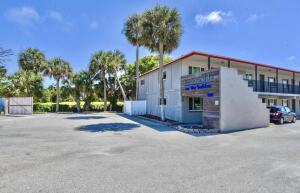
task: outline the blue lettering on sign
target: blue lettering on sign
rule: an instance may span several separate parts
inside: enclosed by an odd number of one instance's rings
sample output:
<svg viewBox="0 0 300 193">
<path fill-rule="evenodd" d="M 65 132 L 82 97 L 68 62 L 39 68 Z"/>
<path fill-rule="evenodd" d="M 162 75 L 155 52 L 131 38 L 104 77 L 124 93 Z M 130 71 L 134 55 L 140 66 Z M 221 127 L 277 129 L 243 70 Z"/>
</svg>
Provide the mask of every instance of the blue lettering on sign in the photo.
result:
<svg viewBox="0 0 300 193">
<path fill-rule="evenodd" d="M 214 95 L 214 93 L 207 93 L 208 98 L 209 97 L 213 97 Z"/>
<path fill-rule="evenodd" d="M 208 82 L 206 83 L 190 84 L 186 84 L 185 86 L 185 90 L 188 91 L 198 90 L 210 88 L 212 87 L 212 84 Z"/>
</svg>

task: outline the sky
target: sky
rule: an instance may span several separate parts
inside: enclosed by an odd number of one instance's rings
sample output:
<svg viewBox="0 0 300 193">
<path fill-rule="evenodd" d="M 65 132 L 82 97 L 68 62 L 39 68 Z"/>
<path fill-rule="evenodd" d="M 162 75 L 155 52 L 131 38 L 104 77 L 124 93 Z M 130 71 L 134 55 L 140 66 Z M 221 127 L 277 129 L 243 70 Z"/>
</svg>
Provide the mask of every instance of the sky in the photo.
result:
<svg viewBox="0 0 300 193">
<path fill-rule="evenodd" d="M 29 47 L 34 47 L 43 51 L 48 59 L 55 57 L 61 57 L 71 63 L 74 70 L 79 71 L 87 68 L 91 55 L 95 52 L 101 50 L 113 50 L 117 49 L 124 53 L 129 64 L 135 60 L 135 48 L 129 44 L 122 32 L 123 27 L 127 17 L 135 13 L 142 13 L 158 4 L 166 5 L 172 8 L 177 8 L 181 15 L 184 32 L 178 48 L 169 55 L 174 59 L 192 51 L 200 51 L 262 63 L 296 70 L 300 71 L 300 27 L 299 23 L 300 13 L 300 2 L 296 0 L 209 0 L 162 0 L 158 1 L 142 0 L 114 0 L 86 0 L 82 1 L 72 0 L 1 0 L 0 7 L 0 46 L 12 49 L 14 54 L 6 64 L 9 73 L 15 72 L 18 68 L 17 60 L 19 52 Z M 150 54 L 149 50 L 141 48 L 141 57 Z M 46 84 L 52 84 L 51 80 L 46 80 Z"/>
</svg>

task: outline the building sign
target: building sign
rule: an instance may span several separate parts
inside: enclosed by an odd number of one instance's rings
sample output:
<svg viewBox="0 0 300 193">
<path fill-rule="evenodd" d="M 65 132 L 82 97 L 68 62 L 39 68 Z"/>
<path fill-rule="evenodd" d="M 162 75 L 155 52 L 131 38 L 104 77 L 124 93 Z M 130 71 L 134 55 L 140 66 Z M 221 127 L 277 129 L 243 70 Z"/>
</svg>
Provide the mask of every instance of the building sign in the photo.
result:
<svg viewBox="0 0 300 193">
<path fill-rule="evenodd" d="M 184 76 L 181 79 L 181 87 L 183 95 L 191 93 L 198 93 L 205 94 L 205 91 L 208 97 L 212 97 L 214 95 L 212 91 L 209 95 L 208 92 L 208 91 L 213 89 L 213 87 L 218 86 L 219 78 L 219 71 L 217 70 L 210 70 L 212 71 L 207 71 L 199 74 L 195 74 Z"/>
<path fill-rule="evenodd" d="M 183 97 L 203 97 L 203 110 L 202 114 L 203 122 L 203 126 L 206 128 L 214 128 L 219 129 L 220 111 L 220 107 L 219 103 L 220 99 L 220 73 L 219 69 L 212 69 L 214 70 L 207 71 L 200 73 L 184 76 L 181 77 L 181 93 Z M 198 118 L 201 119 L 201 117 Z"/>
<path fill-rule="evenodd" d="M 210 82 L 206 82 L 204 83 L 188 84 L 186 84 L 184 89 L 187 91 L 192 90 L 198 90 L 202 89 L 211 88 L 211 86 L 212 86 Z"/>
</svg>

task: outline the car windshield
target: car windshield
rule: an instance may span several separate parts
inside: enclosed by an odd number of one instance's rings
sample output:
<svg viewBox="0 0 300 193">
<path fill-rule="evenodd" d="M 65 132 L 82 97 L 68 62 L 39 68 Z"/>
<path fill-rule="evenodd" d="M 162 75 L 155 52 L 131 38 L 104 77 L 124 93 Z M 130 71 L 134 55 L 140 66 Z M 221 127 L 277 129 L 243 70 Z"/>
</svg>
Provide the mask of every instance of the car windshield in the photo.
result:
<svg viewBox="0 0 300 193">
<path fill-rule="evenodd" d="M 280 111 L 280 108 L 275 107 L 271 107 L 270 110 L 271 114 L 272 113 L 279 111 Z"/>
</svg>

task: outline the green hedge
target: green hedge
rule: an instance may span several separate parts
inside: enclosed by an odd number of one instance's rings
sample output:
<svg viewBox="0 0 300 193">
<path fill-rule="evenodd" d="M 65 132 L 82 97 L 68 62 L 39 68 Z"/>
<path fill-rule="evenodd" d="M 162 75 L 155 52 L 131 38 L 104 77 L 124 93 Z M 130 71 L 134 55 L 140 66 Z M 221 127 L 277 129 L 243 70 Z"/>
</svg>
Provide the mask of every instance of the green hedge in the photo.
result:
<svg viewBox="0 0 300 193">
<path fill-rule="evenodd" d="M 56 108 L 56 103 L 53 103 L 49 102 L 47 103 L 34 103 L 33 108 L 35 113 L 36 112 L 55 112 Z M 77 112 L 76 103 L 77 102 L 61 102 L 59 105 L 59 111 L 62 112 Z M 91 109 L 89 110 L 99 112 L 104 110 L 104 103 L 102 102 L 92 102 L 91 105 Z M 117 111 L 121 112 L 123 108 L 123 102 L 118 102 L 117 105 L 114 110 Z M 80 104 L 82 110 L 84 103 L 85 102 L 82 102 Z M 108 105 L 109 107 L 109 103 L 108 101 Z"/>
</svg>

